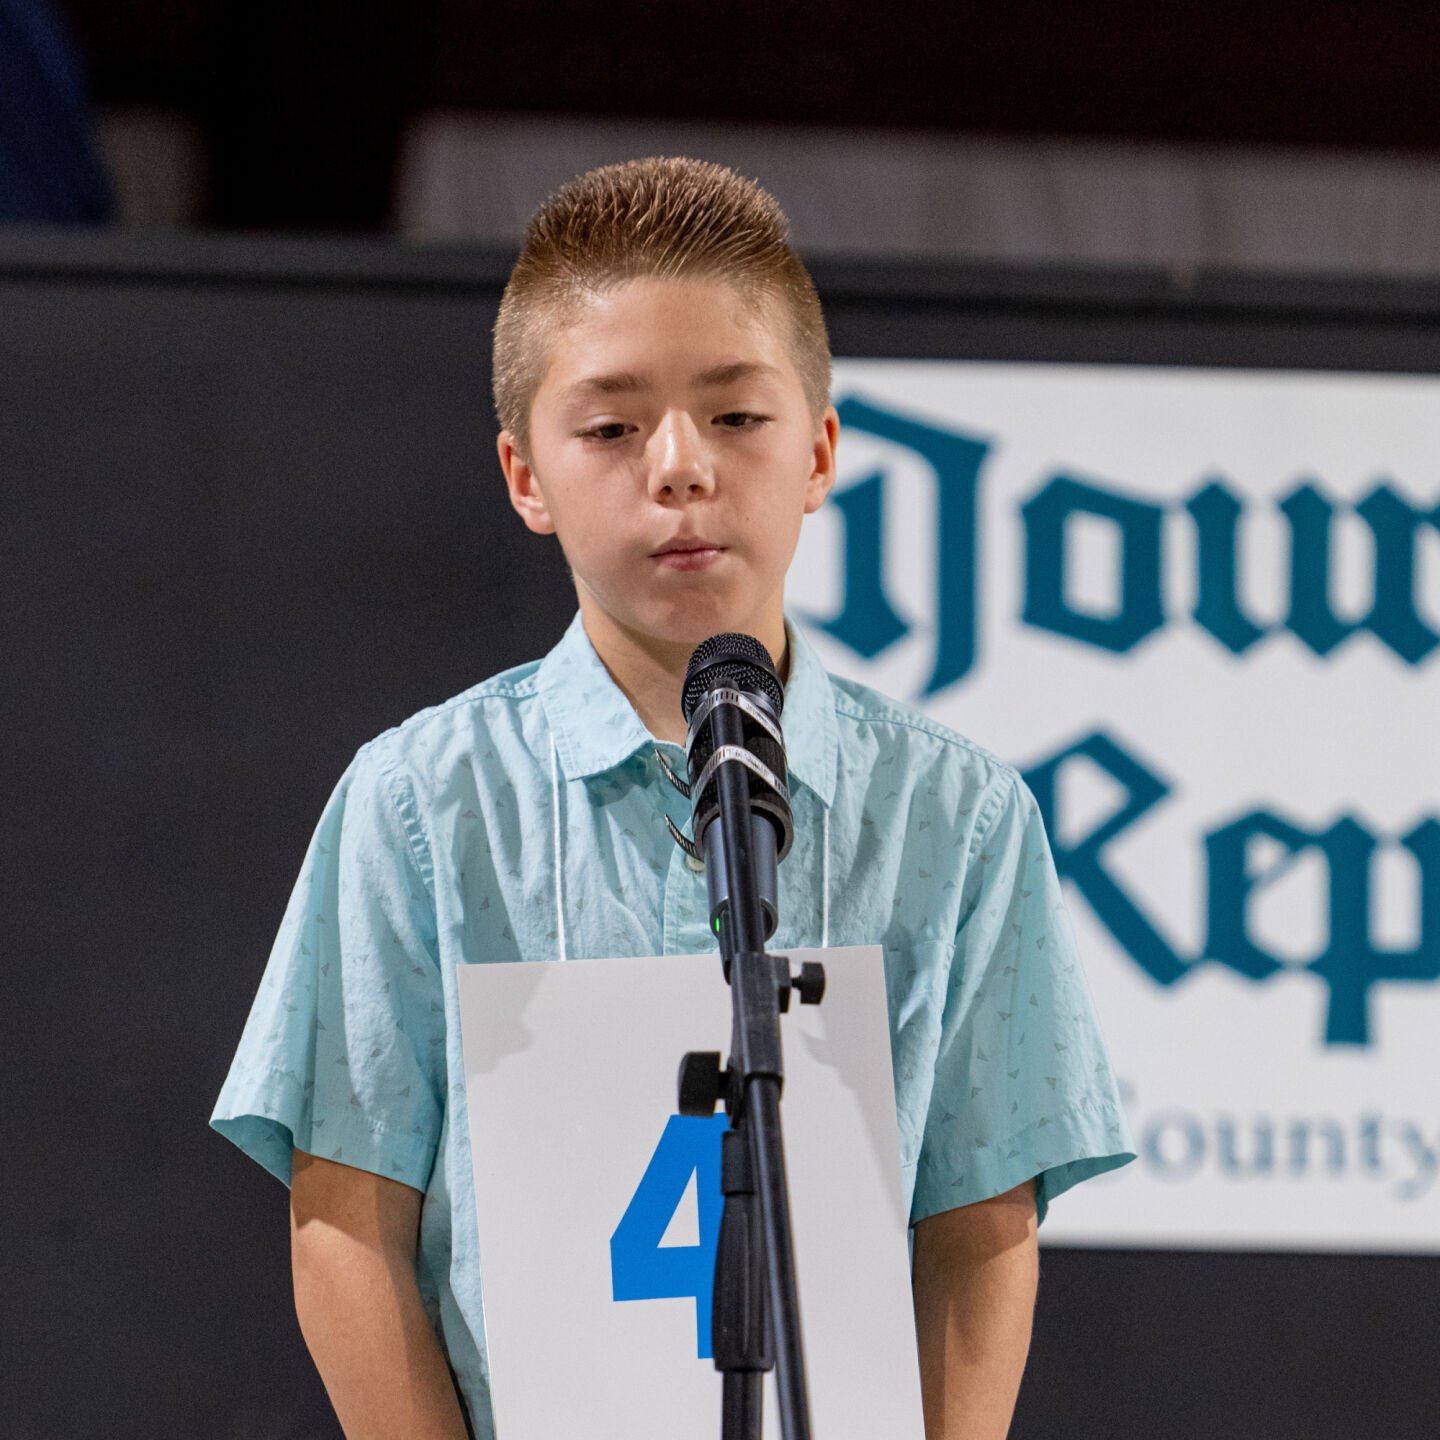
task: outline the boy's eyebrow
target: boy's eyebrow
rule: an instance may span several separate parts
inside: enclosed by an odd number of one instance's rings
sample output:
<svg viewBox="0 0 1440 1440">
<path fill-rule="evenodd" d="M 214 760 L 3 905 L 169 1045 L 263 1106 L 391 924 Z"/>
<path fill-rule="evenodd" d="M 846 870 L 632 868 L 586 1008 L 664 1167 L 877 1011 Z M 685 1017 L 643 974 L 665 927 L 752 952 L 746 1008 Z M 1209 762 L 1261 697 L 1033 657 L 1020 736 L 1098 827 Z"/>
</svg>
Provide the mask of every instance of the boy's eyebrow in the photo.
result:
<svg viewBox="0 0 1440 1440">
<path fill-rule="evenodd" d="M 641 375 L 625 372 L 588 377 L 566 388 L 559 397 L 560 403 L 567 405 L 581 403 L 591 397 L 635 392 L 649 389 L 649 381 Z"/>
<path fill-rule="evenodd" d="M 694 375 L 692 382 L 696 387 L 720 386 L 751 378 L 765 379 L 778 377 L 781 373 L 777 367 L 761 362 L 739 361 L 715 366 Z"/>
<path fill-rule="evenodd" d="M 569 405 L 582 403 L 594 396 L 605 396 L 640 392 L 650 388 L 649 377 L 631 372 L 619 372 L 588 377 L 566 388 L 559 397 L 560 404 Z M 778 377 L 781 373 L 777 367 L 763 362 L 737 361 L 713 366 L 692 376 L 692 385 L 698 388 L 713 388 L 752 378 L 765 379 Z"/>
</svg>

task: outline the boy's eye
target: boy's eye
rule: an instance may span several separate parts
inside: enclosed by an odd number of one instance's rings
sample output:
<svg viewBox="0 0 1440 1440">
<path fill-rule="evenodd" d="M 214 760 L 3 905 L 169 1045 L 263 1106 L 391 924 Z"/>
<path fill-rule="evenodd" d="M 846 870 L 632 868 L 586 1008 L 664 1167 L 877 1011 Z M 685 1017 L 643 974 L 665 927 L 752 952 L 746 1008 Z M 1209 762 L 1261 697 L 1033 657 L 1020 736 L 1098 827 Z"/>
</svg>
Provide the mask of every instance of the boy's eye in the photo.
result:
<svg viewBox="0 0 1440 1440">
<path fill-rule="evenodd" d="M 727 428 L 742 429 L 756 428 L 766 422 L 769 417 L 748 412 L 728 412 L 717 417 L 717 422 L 722 426 Z"/>
<path fill-rule="evenodd" d="M 610 441 L 623 438 L 629 428 L 624 422 L 609 422 L 580 432 L 582 438 Z"/>
</svg>

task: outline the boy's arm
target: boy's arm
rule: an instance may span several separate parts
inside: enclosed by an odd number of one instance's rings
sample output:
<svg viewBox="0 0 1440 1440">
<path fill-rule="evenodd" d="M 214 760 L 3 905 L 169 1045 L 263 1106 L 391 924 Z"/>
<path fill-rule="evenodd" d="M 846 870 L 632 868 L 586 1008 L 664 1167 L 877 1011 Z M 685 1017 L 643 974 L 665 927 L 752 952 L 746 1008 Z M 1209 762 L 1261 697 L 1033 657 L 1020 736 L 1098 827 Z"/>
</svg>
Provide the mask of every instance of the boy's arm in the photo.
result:
<svg viewBox="0 0 1440 1440">
<path fill-rule="evenodd" d="M 291 1191 L 292 1263 L 296 1306 L 300 1327 L 348 1439 L 466 1440 L 466 1428 L 445 1357 L 422 1305 L 413 1272 L 422 1193 L 391 1179 L 295 1150 Z"/>
<path fill-rule="evenodd" d="M 1008 1431 L 1029 1346 L 1032 1315 L 1038 1279 L 1037 1219 L 1033 1180 L 1002 1195 L 928 1217 L 917 1224 L 914 1232 L 913 1287 L 927 1440 L 1002 1440 Z"/>
</svg>

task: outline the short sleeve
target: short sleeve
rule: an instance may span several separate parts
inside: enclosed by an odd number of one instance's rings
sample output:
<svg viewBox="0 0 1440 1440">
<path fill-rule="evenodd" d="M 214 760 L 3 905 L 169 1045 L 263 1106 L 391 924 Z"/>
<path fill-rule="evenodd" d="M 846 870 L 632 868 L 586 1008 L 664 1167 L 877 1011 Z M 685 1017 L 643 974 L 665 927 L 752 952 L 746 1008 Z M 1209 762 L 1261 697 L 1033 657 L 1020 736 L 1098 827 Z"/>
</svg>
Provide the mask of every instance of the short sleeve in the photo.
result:
<svg viewBox="0 0 1440 1440">
<path fill-rule="evenodd" d="M 445 1024 L 429 854 L 408 782 L 382 764 L 373 747 L 364 748 L 340 780 L 314 834 L 210 1124 L 288 1185 L 294 1147 L 423 1189 L 428 1185 L 443 1122 Z"/>
<path fill-rule="evenodd" d="M 988 801 L 967 859 L 960 920 L 947 988 L 934 1080 L 917 1171 L 913 1219 L 999 1195 L 1033 1177 L 1042 1221 L 1050 1201 L 1072 1186 L 1134 1159 L 1115 1083 L 1076 948 L 1038 806 L 1021 779 L 1008 770 Z"/>
</svg>

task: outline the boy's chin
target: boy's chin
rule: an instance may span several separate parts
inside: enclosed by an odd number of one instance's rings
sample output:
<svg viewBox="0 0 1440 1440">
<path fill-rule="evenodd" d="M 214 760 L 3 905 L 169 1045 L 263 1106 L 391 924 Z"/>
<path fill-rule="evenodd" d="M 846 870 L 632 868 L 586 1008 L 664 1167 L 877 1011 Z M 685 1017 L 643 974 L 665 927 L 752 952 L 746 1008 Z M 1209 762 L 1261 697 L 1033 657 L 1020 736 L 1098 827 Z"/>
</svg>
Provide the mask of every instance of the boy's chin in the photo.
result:
<svg viewBox="0 0 1440 1440">
<path fill-rule="evenodd" d="M 598 607 L 606 613 L 602 625 L 628 635 L 648 648 L 659 644 L 682 653 L 685 660 L 693 649 L 716 634 L 736 632 L 752 634 L 764 641 L 775 638 L 764 633 L 764 619 L 756 614 L 756 606 L 735 603 L 734 597 L 695 594 L 678 603 L 627 606 L 619 613 L 607 606 L 599 605 L 597 596 L 589 597 L 592 608 Z M 774 627 L 778 632 L 783 626 L 783 618 Z"/>
<path fill-rule="evenodd" d="M 738 607 L 698 606 L 693 609 L 666 618 L 665 623 L 657 628 L 656 638 L 661 638 L 674 645 L 692 650 L 705 641 L 718 634 L 737 632 L 755 634 L 759 628 L 753 613 L 739 611 Z"/>
</svg>

